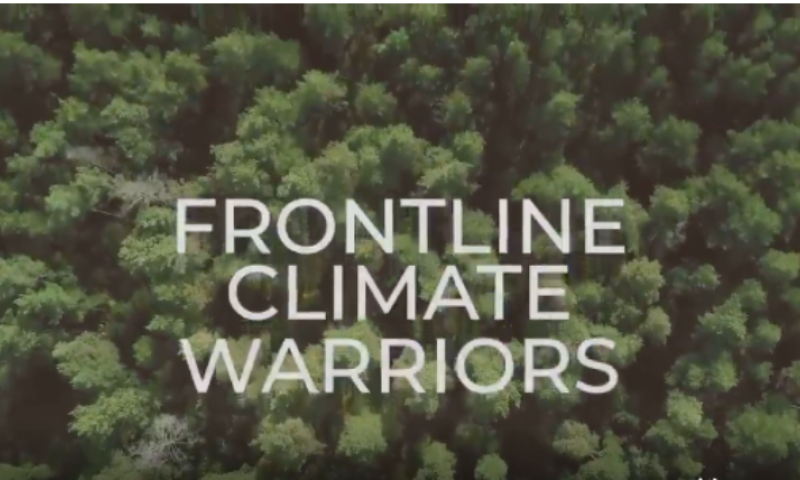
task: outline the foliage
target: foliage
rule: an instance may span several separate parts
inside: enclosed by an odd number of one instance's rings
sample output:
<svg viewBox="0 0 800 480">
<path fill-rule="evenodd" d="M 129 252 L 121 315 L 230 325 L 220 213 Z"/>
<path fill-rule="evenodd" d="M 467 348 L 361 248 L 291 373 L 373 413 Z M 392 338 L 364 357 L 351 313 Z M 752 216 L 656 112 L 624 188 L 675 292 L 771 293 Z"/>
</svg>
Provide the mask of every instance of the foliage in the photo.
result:
<svg viewBox="0 0 800 480">
<path fill-rule="evenodd" d="M 530 478 L 545 476 L 565 480 L 800 477 L 800 353 L 793 346 L 800 338 L 800 33 L 800 11 L 794 6 L 631 5 L 562 6 L 484 5 L 143 6 L 139 5 L 0 6 L 0 269 L 0 478 L 144 479 L 385 478 L 429 480 Z M 344 323 L 273 321 L 258 325 L 241 321 L 226 303 L 227 281 L 239 265 L 265 262 L 251 249 L 224 256 L 222 236 L 190 237 L 187 256 L 176 254 L 174 200 L 181 197 L 255 197 L 275 209 L 301 196 L 333 204 L 354 197 L 378 219 L 382 198 L 425 197 L 463 198 L 469 243 L 495 239 L 497 198 L 531 198 L 553 215 L 561 198 L 622 197 L 626 257 L 563 257 L 538 235 L 530 257 L 514 244 L 508 254 L 454 258 L 446 218 L 435 217 L 430 253 L 419 255 L 411 222 L 400 222 L 391 257 L 362 239 L 355 260 L 380 274 L 381 288 L 392 286 L 405 265 L 418 265 L 422 300 L 429 300 L 445 265 L 568 263 L 569 322 L 527 322 L 525 280 L 509 281 L 504 322 L 471 322 L 450 311 L 422 324 L 370 309 L 368 322 L 355 324 L 356 305 L 346 301 Z M 524 395 L 518 377 L 503 394 L 479 397 L 451 384 L 445 393 L 419 393 L 401 383 L 384 397 L 344 388 L 316 397 L 287 382 L 268 394 L 232 391 L 220 371 L 209 394 L 196 394 L 177 341 L 188 337 L 205 359 L 218 338 L 236 338 L 233 355 L 245 359 L 251 338 L 275 349 L 284 338 L 296 338 L 314 379 L 320 378 L 322 338 L 355 337 L 373 346 L 383 337 L 441 338 L 458 345 L 476 336 L 496 337 L 518 349 L 525 336 L 550 336 L 571 345 L 593 335 L 613 338 L 618 344 L 610 359 L 622 373 L 618 390 L 604 396 L 564 395 L 548 388 Z M 299 265 L 303 309 L 330 308 L 330 264 L 342 264 L 343 237 L 328 252 L 301 259 L 271 244 L 270 266 Z M 468 364 L 473 380 L 496 380 L 501 360 L 477 351 Z M 490 317 L 492 282 L 467 277 L 481 316 Z M 286 284 L 254 282 L 248 295 L 258 303 L 284 298 Z M 313 218 L 293 217 L 292 235 L 308 238 L 317 227 Z M 254 368 L 254 378 L 265 378 L 272 358 L 266 354 Z M 435 385 L 436 364 L 427 362 L 421 383 Z M 222 226 L 223 211 L 207 211 L 206 220 Z M 584 373 L 571 366 L 571 380 Z"/>
</svg>

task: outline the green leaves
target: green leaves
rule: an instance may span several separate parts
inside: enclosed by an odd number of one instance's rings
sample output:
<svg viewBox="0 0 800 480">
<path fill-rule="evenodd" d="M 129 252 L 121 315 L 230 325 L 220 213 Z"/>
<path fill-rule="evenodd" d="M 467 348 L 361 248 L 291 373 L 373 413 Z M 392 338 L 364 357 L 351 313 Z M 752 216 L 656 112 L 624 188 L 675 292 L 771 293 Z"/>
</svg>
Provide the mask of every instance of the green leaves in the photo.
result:
<svg viewBox="0 0 800 480">
<path fill-rule="evenodd" d="M 588 426 L 579 422 L 568 420 L 560 425 L 555 435 L 553 446 L 556 452 L 575 460 L 582 460 L 594 454 L 599 450 L 600 438 L 590 430 Z"/>
<path fill-rule="evenodd" d="M 499 455 L 493 454 L 483 456 L 479 461 L 475 469 L 475 476 L 476 480 L 505 480 L 507 474 L 508 468 L 506 464 Z"/>
<path fill-rule="evenodd" d="M 337 452 L 345 457 L 365 465 L 369 465 L 375 462 L 386 450 L 388 446 L 382 431 L 382 423 L 379 415 L 372 413 L 363 413 L 358 415 L 345 417 L 344 428 L 338 440 L 337 447 Z"/>
<path fill-rule="evenodd" d="M 800 426 L 798 422 L 796 413 L 785 404 L 781 405 L 773 400 L 763 402 L 759 405 L 747 407 L 733 417 L 728 424 L 725 436 L 727 442 L 741 460 L 766 464 L 773 464 L 779 462 L 787 457 L 792 449 L 796 448 Z"/>
<path fill-rule="evenodd" d="M 692 6 L 675 10 L 643 6 L 305 6 L 196 6 L 168 9 L 130 5 L 75 5 L 63 8 L 0 6 L 0 204 L 0 446 L 34 466 L 0 464 L 0 478 L 43 478 L 79 475 L 87 479 L 201 478 L 205 480 L 376 476 L 376 466 L 391 468 L 398 479 L 450 480 L 469 470 L 477 480 L 504 480 L 532 470 L 532 459 L 564 459 L 543 474 L 573 480 L 697 478 L 708 458 L 719 458 L 717 477 L 753 477 L 769 465 L 775 475 L 796 476 L 800 376 L 795 319 L 800 312 L 800 242 L 800 77 L 797 61 L 800 20 L 791 8 Z M 511 221 L 507 254 L 454 256 L 448 215 L 431 214 L 429 253 L 418 253 L 416 216 L 395 215 L 395 252 L 389 256 L 361 235 L 354 256 L 339 254 L 345 236 L 337 234 L 330 252 L 299 259 L 278 246 L 271 229 L 264 236 L 271 255 L 260 255 L 242 239 L 236 254 L 222 255 L 225 209 L 198 209 L 196 221 L 214 225 L 212 234 L 189 234 L 185 255 L 175 253 L 175 200 L 184 197 L 252 198 L 265 202 L 273 216 L 290 201 L 304 196 L 327 202 L 341 224 L 343 202 L 354 198 L 380 226 L 384 199 L 441 197 L 463 201 L 465 243 L 496 246 L 499 198 L 532 199 L 552 221 L 565 197 L 573 201 L 573 253 L 565 258 L 540 231 L 534 232 L 532 255 L 521 254 L 518 223 Z M 356 302 L 346 294 L 342 324 L 274 321 L 257 324 L 242 321 L 226 306 L 226 284 L 236 269 L 252 263 L 300 267 L 300 310 L 331 308 L 331 266 L 344 265 L 346 289 L 357 264 L 366 266 L 386 294 L 406 267 L 416 265 L 420 302 L 430 301 L 444 267 L 459 266 L 482 317 L 493 316 L 493 278 L 471 273 L 477 264 L 569 264 L 563 307 L 571 312 L 568 322 L 528 322 L 521 313 L 529 281 L 522 276 L 506 280 L 504 321 L 471 322 L 453 312 L 422 323 L 369 307 L 370 321 L 355 322 Z M 616 341 L 614 351 L 590 352 L 620 368 L 619 390 L 601 399 L 543 388 L 524 396 L 518 371 L 506 391 L 490 395 L 465 394 L 436 360 L 435 339 L 444 338 L 450 348 L 478 336 L 494 337 L 511 346 L 518 369 L 522 340 L 533 335 L 559 339 L 573 349 L 591 335 Z M 427 359 L 418 375 L 424 394 L 397 378 L 389 395 L 362 395 L 341 378 L 333 394 L 309 395 L 298 382 L 278 382 L 269 394 L 260 391 L 276 348 L 287 338 L 296 339 L 315 383 L 322 387 L 325 339 L 355 338 L 366 343 L 371 363 L 363 378 L 370 386 L 379 380 L 380 338 L 415 338 L 424 344 Z M 194 394 L 178 344 L 189 337 L 200 363 L 207 361 L 215 340 L 229 337 L 233 359 L 242 364 L 252 339 L 262 339 L 265 356 L 253 368 L 254 385 L 239 395 L 224 389 L 225 372 L 218 371 L 207 395 Z M 625 256 L 582 256 L 583 199 L 624 198 L 625 206 L 600 220 L 621 222 L 621 233 L 599 232 L 599 242 L 626 246 Z M 152 427 L 168 416 L 203 437 L 197 449 L 181 448 L 183 470 L 164 459 Z M 241 290 L 244 303 L 258 309 L 285 302 L 287 281 L 252 278 Z M 502 372 L 502 358 L 483 348 L 466 362 L 471 379 L 492 384 Z M 42 429 L 18 425 L 42 390 L 52 395 L 53 415 Z M 290 229 L 295 240 L 319 238 L 314 216 L 292 215 Z M 571 361 L 564 382 L 591 381 L 592 371 Z M 339 349 L 334 363 L 352 368 L 360 359 L 353 350 Z M 392 359 L 395 367 L 413 365 L 413 351 Z M 236 224 L 254 226 L 255 217 L 242 210 Z M 142 469 L 144 456 L 169 469 Z M 520 444 L 531 445 L 522 456 L 508 454 Z M 436 391 L 441 369 L 445 375 L 446 391 Z"/>
<path fill-rule="evenodd" d="M 389 121 L 393 117 L 397 102 L 394 96 L 387 92 L 385 84 L 367 84 L 360 87 L 356 95 L 354 102 L 355 113 L 362 121 L 379 125 Z"/>
<path fill-rule="evenodd" d="M 6 464 L 0 464 L 0 475 L 10 480 L 46 480 L 52 477 L 53 473 L 46 465 L 32 465 L 14 466 Z"/>
<path fill-rule="evenodd" d="M 453 480 L 455 475 L 455 466 L 456 460 L 454 454 L 448 450 L 446 446 L 442 443 L 430 440 L 426 440 L 421 446 L 419 451 L 421 465 L 414 478 L 416 480 Z"/>
<path fill-rule="evenodd" d="M 2 84 L 9 85 L 20 84 L 29 90 L 34 86 L 47 88 L 59 79 L 61 64 L 59 60 L 49 55 L 40 47 L 26 42 L 23 34 L 3 31 L 0 34 L 0 76 Z"/>
<path fill-rule="evenodd" d="M 59 372 L 69 378 L 73 386 L 79 389 L 93 390 L 95 392 L 110 392 L 125 385 L 130 383 L 130 375 L 120 361 L 117 347 L 111 342 L 94 333 L 86 332 L 69 342 L 58 343 L 53 351 L 53 357 L 58 363 Z"/>
<path fill-rule="evenodd" d="M 313 430 L 301 420 L 295 418 L 276 423 L 266 417 L 261 424 L 257 438 L 257 445 L 270 461 L 275 464 L 283 471 L 295 473 L 299 471 L 310 457 L 322 452 L 324 445 L 314 438 Z"/>
<path fill-rule="evenodd" d="M 300 65 L 300 51 L 298 43 L 283 41 L 273 34 L 252 34 L 241 31 L 234 31 L 225 36 L 215 39 L 208 47 L 213 56 L 212 71 L 219 78 L 233 85 L 239 84 L 251 88 L 260 87 L 270 82 L 274 82 L 280 85 L 295 79 L 299 73 Z"/>
<path fill-rule="evenodd" d="M 120 388 L 113 392 L 100 395 L 96 402 L 90 405 L 84 405 L 77 407 L 73 413 L 74 419 L 70 428 L 79 436 L 86 439 L 98 446 L 111 442 L 115 443 L 126 436 L 139 432 L 149 425 L 151 417 L 157 409 L 157 402 L 143 390 L 135 388 Z"/>
</svg>

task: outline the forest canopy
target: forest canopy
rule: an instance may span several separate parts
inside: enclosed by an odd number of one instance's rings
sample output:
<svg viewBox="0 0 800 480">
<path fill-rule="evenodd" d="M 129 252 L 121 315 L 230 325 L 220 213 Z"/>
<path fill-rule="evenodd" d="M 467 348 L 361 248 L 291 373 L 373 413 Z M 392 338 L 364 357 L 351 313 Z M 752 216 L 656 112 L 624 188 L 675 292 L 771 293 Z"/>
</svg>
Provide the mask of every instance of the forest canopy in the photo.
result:
<svg viewBox="0 0 800 480">
<path fill-rule="evenodd" d="M 0 5 L 0 479 L 183 480 L 387 478 L 394 480 L 519 479 L 590 480 L 800 477 L 800 236 L 800 9 L 786 5 L 447 6 L 439 5 L 179 5 Z M 294 291 L 299 309 L 333 314 L 334 265 L 350 280 L 363 265 L 381 292 L 389 292 L 414 265 L 417 305 L 430 303 L 448 266 L 462 271 L 480 321 L 455 308 L 434 312 L 430 321 L 407 321 L 406 312 L 371 301 L 359 308 L 356 287 L 344 290 L 339 321 L 287 321 L 282 310 L 269 322 L 244 321 L 228 302 L 229 279 L 244 266 L 266 262 L 253 237 L 226 238 L 226 200 L 249 198 L 264 204 L 273 218 L 298 198 L 340 206 L 352 198 L 375 225 L 385 224 L 385 199 L 460 199 L 464 244 L 491 247 L 470 255 L 457 254 L 452 210 L 430 211 L 426 248 L 421 248 L 415 216 L 395 216 L 390 254 L 369 236 L 347 234 L 345 209 L 332 210 L 336 228 L 326 249 L 309 256 L 269 242 L 269 265 L 279 272 L 296 265 L 296 286 L 285 276 L 241 281 L 240 303 L 255 312 L 282 305 Z M 367 386 L 381 385 L 381 341 L 412 338 L 425 352 L 417 383 L 395 377 L 389 395 L 364 394 L 350 378 L 337 378 L 332 393 L 312 395 L 300 382 L 278 382 L 265 394 L 262 388 L 287 338 L 293 341 L 313 383 L 324 385 L 326 343 L 356 338 L 372 362 L 357 377 Z M 619 372 L 617 387 L 602 396 L 561 390 L 551 383 L 526 394 L 526 338 L 557 340 L 574 352 L 588 338 L 609 338 L 616 346 L 593 355 Z M 502 297 L 504 321 L 496 321 L 495 277 L 476 273 L 480 265 L 567 266 L 569 274 L 543 278 L 541 287 L 566 292 L 543 303 L 542 310 L 569 312 L 569 321 L 529 321 L 530 275 L 508 275 Z M 221 338 L 240 365 L 258 345 L 247 388 L 232 389 L 229 369 L 212 368 L 207 393 L 197 393 L 180 340 L 188 340 L 198 364 L 207 364 Z M 595 238 L 597 246 L 624 246 L 624 254 L 586 255 L 587 199 L 623 201 L 596 220 L 619 223 L 620 230 Z M 568 248 L 522 221 L 527 198 L 557 227 L 564 198 L 570 201 Z M 191 223 L 213 225 L 211 233 L 186 235 L 183 255 L 175 248 L 179 198 L 213 200 L 214 206 L 186 212 Z M 287 215 L 285 232 L 300 245 L 311 245 L 326 232 L 323 217 Z M 566 385 L 603 383 L 603 374 L 572 360 L 561 375 Z M 477 349 L 462 363 L 452 354 L 476 338 L 491 338 L 509 349 L 513 370 L 496 349 Z M 474 394 L 455 381 L 457 363 L 475 383 L 490 385 L 511 371 L 506 387 L 493 394 Z M 338 369 L 356 368 L 361 358 L 354 349 L 340 349 L 329 358 Z M 233 220 L 241 229 L 259 229 L 259 210 L 240 209 Z M 419 357 L 411 346 L 390 357 L 393 368 L 410 368 Z M 535 365 L 552 367 L 560 358 L 542 348 Z M 499 199 L 509 199 L 506 215 L 497 207 Z"/>
</svg>

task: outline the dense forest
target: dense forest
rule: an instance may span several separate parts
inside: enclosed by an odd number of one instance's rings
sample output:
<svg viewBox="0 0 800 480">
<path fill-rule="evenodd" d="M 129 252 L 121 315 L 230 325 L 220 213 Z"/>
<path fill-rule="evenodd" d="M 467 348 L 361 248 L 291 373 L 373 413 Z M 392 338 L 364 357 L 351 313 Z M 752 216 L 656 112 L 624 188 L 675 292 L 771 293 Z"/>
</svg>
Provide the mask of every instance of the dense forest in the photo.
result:
<svg viewBox="0 0 800 480">
<path fill-rule="evenodd" d="M 4 480 L 295 479 L 480 480 L 623 480 L 800 478 L 800 347 L 800 167 L 800 9 L 794 6 L 368 6 L 0 5 L 0 479 Z M 222 368 L 208 394 L 196 393 L 178 341 L 189 338 L 201 359 L 218 338 L 230 339 L 238 356 L 257 338 L 274 348 L 287 338 L 296 338 L 312 373 L 318 376 L 324 338 L 356 338 L 371 346 L 386 337 L 416 338 L 431 346 L 438 337 L 458 345 L 481 335 L 516 345 L 528 337 L 550 337 L 572 344 L 594 336 L 614 339 L 617 347 L 604 355 L 621 372 L 618 388 L 606 395 L 561 394 L 550 386 L 524 394 L 520 378 L 498 395 L 477 395 L 455 384 L 446 392 L 420 394 L 401 384 L 388 395 L 362 395 L 344 383 L 332 394 L 310 395 L 299 383 L 283 382 L 271 392 L 234 393 Z M 256 198 L 276 210 L 296 198 L 314 198 L 336 206 L 349 197 L 372 209 L 377 222 L 383 198 L 461 198 L 466 203 L 465 234 L 472 243 L 497 241 L 497 198 L 530 199 L 556 219 L 561 199 L 625 198 L 625 208 L 615 212 L 627 254 L 607 256 L 564 255 L 537 233 L 532 254 L 453 256 L 445 218 L 432 218 L 432 252 L 418 254 L 414 223 L 401 223 L 391 256 L 364 237 L 354 258 L 337 246 L 313 256 L 298 256 L 275 245 L 268 260 L 245 242 L 236 254 L 225 255 L 222 235 L 190 235 L 188 255 L 177 255 L 175 202 L 178 197 Z M 446 265 L 468 267 L 477 263 L 569 264 L 566 323 L 527 320 L 527 281 L 518 278 L 507 288 L 506 321 L 473 321 L 450 309 L 428 322 L 410 322 L 390 311 L 359 322 L 243 322 L 226 301 L 228 280 L 246 264 L 299 265 L 303 308 L 330 308 L 330 265 L 367 265 L 388 291 L 405 265 L 417 265 L 423 303 Z M 282 281 L 254 281 L 243 294 L 253 309 L 283 302 L 287 292 Z M 488 384 L 504 367 L 499 356 L 481 349 L 468 360 L 471 376 Z M 319 232 L 319 218 L 292 216 L 292 234 L 309 239 Z M 492 278 L 466 277 L 476 298 L 492 297 Z M 223 207 L 194 212 L 197 221 L 224 225 Z M 572 379 L 590 376 L 577 363 L 567 372 Z M 253 375 L 265 376 L 271 360 L 265 355 Z M 477 302 L 483 317 L 492 318 L 492 302 Z M 436 381 L 431 359 L 422 381 Z M 254 222 L 244 210 L 236 222 Z"/>
</svg>

